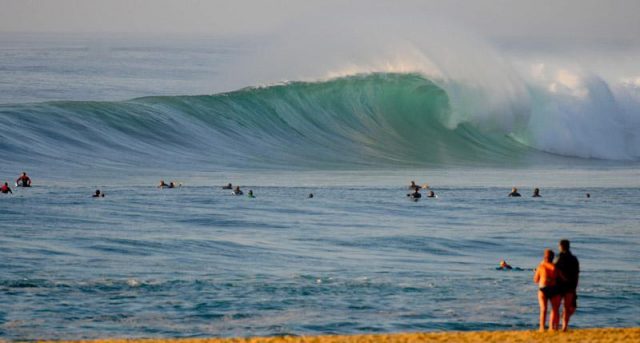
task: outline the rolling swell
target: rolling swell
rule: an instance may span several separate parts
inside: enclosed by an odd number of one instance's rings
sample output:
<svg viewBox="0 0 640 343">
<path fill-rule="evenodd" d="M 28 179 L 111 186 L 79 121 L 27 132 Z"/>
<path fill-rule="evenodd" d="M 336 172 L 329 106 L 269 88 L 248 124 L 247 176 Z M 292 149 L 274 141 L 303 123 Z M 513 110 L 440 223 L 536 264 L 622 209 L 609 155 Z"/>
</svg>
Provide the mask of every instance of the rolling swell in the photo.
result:
<svg viewBox="0 0 640 343">
<path fill-rule="evenodd" d="M 497 164 L 521 159 L 532 154 L 533 150 L 522 145 L 501 132 L 486 132 L 464 122 L 451 129 L 445 124 L 451 113 L 450 99 L 446 92 L 430 80 L 415 74 L 370 74 L 346 77 L 322 82 L 297 82 L 207 96 L 148 97 L 119 102 L 54 102 L 0 106 L 0 149 L 17 164 L 30 166 L 45 164 L 59 166 L 156 166 L 185 163 L 222 168 L 250 167 L 263 168 L 299 167 L 322 168 L 355 168 L 368 166 Z"/>
</svg>

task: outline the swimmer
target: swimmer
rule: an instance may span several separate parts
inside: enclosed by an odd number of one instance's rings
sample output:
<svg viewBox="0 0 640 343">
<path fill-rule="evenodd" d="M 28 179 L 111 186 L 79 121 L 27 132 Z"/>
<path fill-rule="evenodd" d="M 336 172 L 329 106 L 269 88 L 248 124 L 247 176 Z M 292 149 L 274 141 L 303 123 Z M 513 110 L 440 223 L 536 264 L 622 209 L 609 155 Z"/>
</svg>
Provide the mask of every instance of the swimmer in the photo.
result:
<svg viewBox="0 0 640 343">
<path fill-rule="evenodd" d="M 511 197 L 521 197 L 520 193 L 518 193 L 518 189 L 515 187 L 513 187 L 511 193 L 510 192 L 508 196 Z"/>
<path fill-rule="evenodd" d="M 7 182 L 5 182 L 0 188 L 0 192 L 4 194 L 13 193 Z"/>
<path fill-rule="evenodd" d="M 420 191 L 419 193 L 420 188 L 414 188 L 414 192 L 412 193 L 407 194 L 407 196 L 412 198 L 413 200 L 417 201 L 421 196 Z"/>
<path fill-rule="evenodd" d="M 174 188 L 176 187 L 174 182 L 173 181 L 169 183 L 168 188 Z"/>
<path fill-rule="evenodd" d="M 166 181 L 163 180 L 160 180 L 159 185 L 156 187 L 161 188 L 165 188 L 170 186 L 164 182 Z"/>
<path fill-rule="evenodd" d="M 234 190 L 233 189 L 232 194 L 237 196 L 238 195 L 242 195 L 243 193 L 240 189 L 239 185 L 238 187 L 237 185 Z"/>
<path fill-rule="evenodd" d="M 312 194 L 311 192 L 308 196 L 308 198 L 313 198 L 314 196 L 313 192 Z"/>
<path fill-rule="evenodd" d="M 101 190 L 96 190 L 94 194 L 92 196 L 93 198 L 104 197 L 105 197 L 105 194 L 100 191 Z"/>
<path fill-rule="evenodd" d="M 437 197 L 434 192 L 435 191 L 430 190 L 427 196 L 429 198 L 435 198 Z"/>
<path fill-rule="evenodd" d="M 252 190 L 249 190 L 248 195 L 249 198 L 255 198 L 255 197 Z"/>
<path fill-rule="evenodd" d="M 533 192 L 532 198 L 533 197 L 541 197 L 540 193 L 540 189 L 539 188 L 535 188 Z"/>
<path fill-rule="evenodd" d="M 222 189 L 227 190 L 232 190 L 233 188 L 232 183 L 228 183 L 227 185 L 222 187 Z"/>
<path fill-rule="evenodd" d="M 501 270 L 512 270 L 513 268 L 512 266 L 508 264 L 505 260 L 501 260 L 498 268 L 496 269 Z"/>
<path fill-rule="evenodd" d="M 22 172 L 22 175 L 17 178 L 15 182 L 16 182 L 16 186 L 27 187 L 31 187 L 31 179 L 27 176 L 26 172 Z"/>
<path fill-rule="evenodd" d="M 591 197 L 590 193 L 586 193 L 586 198 L 590 198 Z"/>
</svg>

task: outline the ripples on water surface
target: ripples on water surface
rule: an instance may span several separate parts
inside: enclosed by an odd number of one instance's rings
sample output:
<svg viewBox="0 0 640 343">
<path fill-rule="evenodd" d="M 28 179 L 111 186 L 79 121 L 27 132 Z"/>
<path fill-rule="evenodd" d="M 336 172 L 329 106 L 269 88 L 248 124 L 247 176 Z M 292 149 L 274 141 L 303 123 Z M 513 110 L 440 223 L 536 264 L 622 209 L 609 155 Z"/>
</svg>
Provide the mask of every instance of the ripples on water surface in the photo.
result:
<svg viewBox="0 0 640 343">
<path fill-rule="evenodd" d="M 2 198 L 0 293 L 0 337 L 10 339 L 168 336 L 172 337 L 385 332 L 429 330 L 525 329 L 534 327 L 537 316 L 536 286 L 532 283 L 532 271 L 546 247 L 555 248 L 558 238 L 569 237 L 583 266 L 576 326 L 639 326 L 640 284 L 638 261 L 639 188 L 599 187 L 542 188 L 543 199 L 529 199 L 529 189 L 522 189 L 523 199 L 505 198 L 506 188 L 466 186 L 451 181 L 452 186 L 434 187 L 440 198 L 410 202 L 406 198 L 407 191 L 397 186 L 387 186 L 389 178 L 370 178 L 368 188 L 360 183 L 345 187 L 337 180 L 307 187 L 251 186 L 258 198 L 235 197 L 198 179 L 172 191 L 137 185 L 105 185 L 106 199 L 88 198 L 94 186 L 40 185 Z M 503 272 L 493 269 L 502 258 L 526 270 Z M 255 175 L 255 180 L 275 179 L 284 184 L 295 178 Z M 633 171 L 624 175 L 631 183 L 636 176 Z M 588 190 L 594 196 L 588 200 L 583 197 Z M 493 178 L 511 178 L 506 172 Z"/>
</svg>

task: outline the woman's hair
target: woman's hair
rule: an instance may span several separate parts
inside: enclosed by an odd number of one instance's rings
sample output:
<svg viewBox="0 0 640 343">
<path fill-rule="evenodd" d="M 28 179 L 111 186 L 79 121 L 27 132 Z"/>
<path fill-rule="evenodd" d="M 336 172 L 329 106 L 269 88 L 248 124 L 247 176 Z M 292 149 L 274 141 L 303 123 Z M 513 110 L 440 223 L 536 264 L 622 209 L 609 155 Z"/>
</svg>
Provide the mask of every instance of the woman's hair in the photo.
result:
<svg viewBox="0 0 640 343">
<path fill-rule="evenodd" d="M 546 249 L 544 252 L 544 260 L 547 262 L 552 262 L 554 258 L 555 254 L 554 253 L 551 249 Z"/>
</svg>

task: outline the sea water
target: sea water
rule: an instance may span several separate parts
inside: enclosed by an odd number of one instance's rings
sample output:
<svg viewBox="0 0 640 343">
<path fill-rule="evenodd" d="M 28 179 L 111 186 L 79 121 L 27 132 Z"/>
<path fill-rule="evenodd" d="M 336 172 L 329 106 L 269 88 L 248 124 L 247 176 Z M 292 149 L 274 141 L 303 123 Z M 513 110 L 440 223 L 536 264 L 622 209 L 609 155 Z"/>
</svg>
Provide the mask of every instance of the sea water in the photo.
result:
<svg viewBox="0 0 640 343">
<path fill-rule="evenodd" d="M 209 59 L 219 53 L 242 54 L 221 43 L 195 47 L 190 43 L 109 40 L 100 61 L 88 40 L 66 38 L 53 45 L 48 37 L 4 36 L 0 58 L 1 178 L 10 182 L 24 169 L 33 177 L 33 188 L 13 188 L 14 194 L 0 196 L 0 339 L 69 339 L 115 337 L 180 337 L 333 334 L 417 331 L 535 329 L 538 315 L 537 288 L 532 276 L 545 248 L 557 249 L 558 239 L 568 238 L 581 264 L 578 310 L 571 323 L 576 327 L 627 327 L 640 325 L 640 276 L 639 271 L 640 173 L 634 160 L 595 160 L 553 155 L 531 148 L 524 139 L 479 129 L 470 122 L 452 128 L 440 119 L 450 114 L 449 99 L 439 85 L 419 75 L 375 74 L 317 83 L 296 83 L 209 96 L 179 97 L 217 92 L 214 71 L 224 62 Z M 415 202 L 406 197 L 410 180 L 429 184 L 439 197 Z M 256 198 L 232 195 L 220 187 L 229 182 L 255 192 Z M 178 182 L 176 189 L 157 189 L 159 179 Z M 518 269 L 507 271 L 495 270 L 502 259 Z M 512 185 L 520 187 L 522 198 L 507 198 Z M 530 198 L 533 187 L 541 187 L 542 198 Z M 105 198 L 91 198 L 96 188 L 105 192 Z"/>
</svg>

